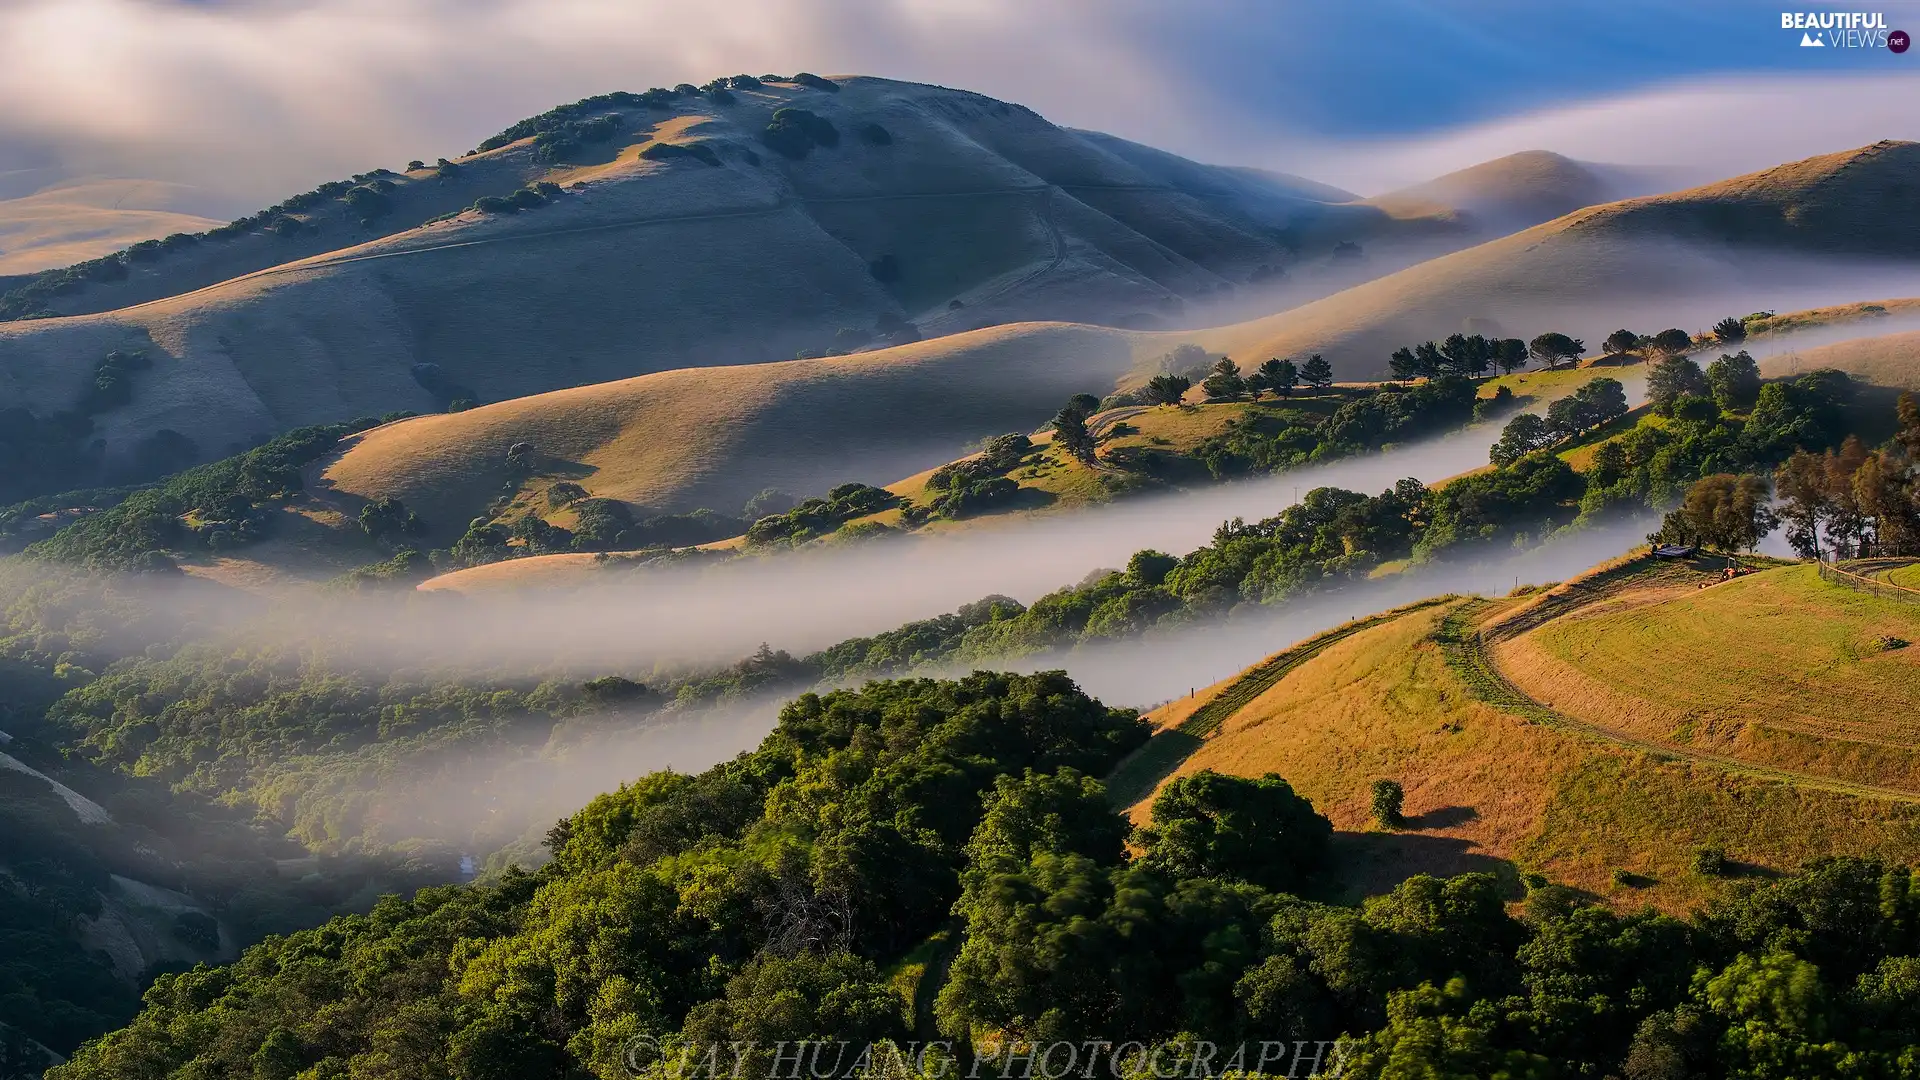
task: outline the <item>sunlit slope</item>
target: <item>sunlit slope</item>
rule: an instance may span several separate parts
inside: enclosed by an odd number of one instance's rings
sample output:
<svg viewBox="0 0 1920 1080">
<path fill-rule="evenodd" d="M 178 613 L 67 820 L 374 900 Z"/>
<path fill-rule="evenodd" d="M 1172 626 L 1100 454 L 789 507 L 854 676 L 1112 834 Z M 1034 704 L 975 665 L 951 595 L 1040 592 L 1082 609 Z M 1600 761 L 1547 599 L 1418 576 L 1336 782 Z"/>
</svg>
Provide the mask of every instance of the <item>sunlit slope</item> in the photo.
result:
<svg viewBox="0 0 1920 1080">
<path fill-rule="evenodd" d="M 220 223 L 203 215 L 212 200 L 181 185 L 138 179 L 87 179 L 61 184 L 11 198 L 0 198 L 0 278 L 27 274 L 98 257 L 147 239 L 182 232 L 199 232 Z"/>
<path fill-rule="evenodd" d="M 1776 355 L 1761 363 L 1762 374 L 1771 376 L 1790 375 L 1822 368 L 1836 368 L 1867 382 L 1884 386 L 1920 391 L 1920 330 L 1858 339 Z"/>
<path fill-rule="evenodd" d="M 1535 225 L 1614 198 L 1602 177 L 1579 162 L 1548 151 L 1524 151 L 1447 174 L 1426 182 L 1365 201 L 1399 218 L 1452 214 L 1461 215 L 1468 224 L 1498 232 Z"/>
<path fill-rule="evenodd" d="M 1909 861 L 1920 855 L 1920 780 L 1904 768 L 1920 686 L 1914 656 L 1863 647 L 1893 626 L 1920 627 L 1920 608 L 1901 612 L 1823 584 L 1805 568 L 1793 567 L 1699 590 L 1705 570 L 1653 570 L 1630 562 L 1559 590 L 1542 611 L 1539 598 L 1453 602 L 1393 618 L 1329 645 L 1230 716 L 1178 768 L 1286 776 L 1342 829 L 1371 834 L 1352 843 L 1373 855 L 1354 872 L 1356 879 L 1513 866 L 1574 884 L 1626 903 L 1681 909 L 1724 887 L 1726 880 L 1690 869 L 1698 846 L 1722 847 L 1736 864 L 1782 870 L 1823 854 L 1878 853 Z M 1759 711 L 1747 724 L 1790 723 L 1801 750 L 1790 754 L 1773 740 L 1709 738 L 1709 717 L 1737 716 L 1750 706 Z M 1405 785 L 1409 827 L 1385 834 L 1370 819 L 1370 785 L 1383 777 Z M 1492 668 L 1482 666 L 1479 631 L 1505 621 L 1521 635 L 1490 647 Z M 1551 675 L 1519 660 L 1557 647 L 1573 656 Z M 1693 734 L 1680 738 L 1669 722 L 1678 711 L 1695 716 Z M 1824 757 L 1805 749 L 1817 743 L 1834 749 Z M 1587 697 L 1572 687 L 1604 686 Z"/>
<path fill-rule="evenodd" d="M 1684 309 L 1688 298 L 1724 296 L 1730 302 L 1809 269 L 1778 256 L 1913 259 L 1920 250 L 1920 143 L 1884 142 L 1861 149 L 1819 157 L 1685 191 L 1588 207 L 1519 233 L 1423 263 L 1282 314 L 1210 332 L 1203 340 L 1211 347 L 1248 357 L 1321 352 L 1344 379 L 1384 375 L 1388 354 L 1403 345 L 1460 331 L 1527 336 L 1557 328 L 1597 343 L 1633 305 Z"/>
<path fill-rule="evenodd" d="M 204 456 L 298 424 L 404 409 L 433 410 L 449 396 L 422 384 L 416 365 L 434 365 L 433 380 L 484 403 L 675 368 L 773 361 L 855 346 L 883 320 L 913 320 L 925 336 L 1024 319 L 1142 322 L 1245 285 L 1259 268 L 1282 269 L 1297 256 L 1255 200 L 1219 194 L 1218 185 L 1184 188 L 1018 106 L 959 91 L 879 79 L 842 78 L 834 91 L 780 82 L 732 92 L 730 103 L 683 95 L 657 109 L 631 103 L 588 109 L 575 119 L 607 122 L 613 134 L 549 159 L 530 137 L 453 163 L 375 177 L 377 211 L 364 218 L 337 196 L 318 197 L 232 235 L 142 256 L 33 301 L 54 317 L 0 324 L 0 409 L 23 405 L 42 417 L 73 408 L 108 350 L 144 350 L 156 363 L 135 380 L 132 401 L 94 417 L 107 459 L 128 453 L 137 438 L 167 428 L 192 438 Z M 800 108 L 831 124 L 833 135 L 790 159 L 762 141 L 774 111 Z M 516 213 L 455 212 L 537 181 L 561 186 L 544 204 Z M 1235 190 L 1289 191 L 1280 182 L 1234 174 Z"/>
<path fill-rule="evenodd" d="M 457 535 L 508 480 L 507 452 L 517 442 L 531 443 L 543 470 L 574 478 L 592 494 L 660 511 L 705 507 L 734 511 L 767 486 L 806 493 L 854 480 L 877 484 L 950 460 L 980 434 L 1033 429 L 1075 392 L 1099 392 L 1136 361 L 1133 334 L 1065 324 L 1026 324 L 985 330 L 852 356 L 754 366 L 683 369 L 518 399 L 459 413 L 425 416 L 378 428 L 359 437 L 322 474 L 334 496 L 401 498 L 439 533 Z"/>
<path fill-rule="evenodd" d="M 1494 660 L 1521 691 L 1574 718 L 1676 748 L 1735 757 L 1754 765 L 1920 792 L 1920 651 L 1907 643 L 1920 640 L 1920 602 L 1885 599 L 1823 582 L 1812 566 L 1795 566 L 1762 573 L 1707 588 L 1649 595 L 1630 593 L 1551 622 L 1494 646 Z"/>
</svg>

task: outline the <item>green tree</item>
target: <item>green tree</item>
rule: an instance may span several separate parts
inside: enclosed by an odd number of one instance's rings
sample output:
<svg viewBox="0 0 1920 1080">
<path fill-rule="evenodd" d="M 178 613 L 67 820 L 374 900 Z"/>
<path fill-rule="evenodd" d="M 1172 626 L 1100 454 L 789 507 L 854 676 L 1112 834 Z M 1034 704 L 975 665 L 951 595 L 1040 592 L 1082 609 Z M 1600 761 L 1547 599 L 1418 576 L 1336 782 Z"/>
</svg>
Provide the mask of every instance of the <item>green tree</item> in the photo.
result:
<svg viewBox="0 0 1920 1080">
<path fill-rule="evenodd" d="M 1723 345 L 1735 345 L 1747 338 L 1747 330 L 1744 322 L 1739 317 L 1727 317 L 1714 325 L 1712 329 L 1716 339 Z"/>
<path fill-rule="evenodd" d="M 1631 330 L 1619 329 L 1610 334 L 1603 342 L 1603 346 L 1609 354 L 1619 355 L 1632 352 L 1637 346 L 1641 337 Z"/>
<path fill-rule="evenodd" d="M 1534 337 L 1528 347 L 1530 355 L 1549 369 L 1556 368 L 1559 364 L 1576 362 L 1584 352 L 1584 342 L 1562 333 L 1550 332 Z"/>
<path fill-rule="evenodd" d="M 1715 401 L 1723 411 L 1743 412 L 1751 409 L 1757 401 L 1762 383 L 1756 362 L 1745 350 L 1736 354 L 1723 355 L 1708 366 L 1705 372 L 1705 379 Z"/>
<path fill-rule="evenodd" d="M 1649 404 L 1655 411 L 1664 415 L 1671 415 L 1676 401 L 1684 395 L 1699 395 L 1708 392 L 1708 383 L 1698 364 L 1689 357 L 1677 354 L 1667 354 L 1653 364 L 1647 376 L 1647 392 Z"/>
<path fill-rule="evenodd" d="M 1305 384 L 1318 390 L 1323 390 L 1331 386 L 1333 381 L 1332 366 L 1318 353 L 1309 356 L 1299 369 L 1299 376 Z"/>
<path fill-rule="evenodd" d="M 1526 365 L 1530 350 L 1526 342 L 1517 338 L 1501 339 L 1494 343 L 1494 363 L 1503 374 L 1510 374 Z"/>
<path fill-rule="evenodd" d="M 1299 383 L 1299 372 L 1291 360 L 1274 357 L 1270 357 L 1259 366 L 1258 373 L 1265 388 L 1272 391 L 1282 398 L 1290 397 Z"/>
<path fill-rule="evenodd" d="M 1389 358 L 1389 368 L 1392 378 L 1401 382 L 1409 382 L 1420 376 L 1421 367 L 1417 356 L 1411 348 L 1403 347 L 1394 351 Z"/>
<path fill-rule="evenodd" d="M 1559 438 L 1546 420 L 1536 414 L 1522 413 L 1512 418 L 1503 429 L 1500 437 L 1488 452 L 1491 464 L 1504 467 L 1535 451 L 1550 445 Z"/>
<path fill-rule="evenodd" d="M 1154 800 L 1150 825 L 1138 832 L 1143 864 L 1178 877 L 1221 877 L 1280 891 L 1294 890 L 1326 860 L 1333 826 L 1275 773 L 1249 780 L 1204 770 L 1169 782 Z"/>
<path fill-rule="evenodd" d="M 1647 345 L 1656 354 L 1670 357 L 1684 354 L 1692 348 L 1692 336 L 1685 331 L 1675 328 L 1670 328 L 1657 333 Z"/>
<path fill-rule="evenodd" d="M 1761 477 L 1715 474 L 1696 481 L 1688 488 L 1680 506 L 1666 516 L 1656 541 L 1668 543 L 1699 544 L 1728 552 L 1752 550 L 1779 525 L 1779 519 L 1771 505 L 1771 494 L 1767 481 Z"/>
<path fill-rule="evenodd" d="M 1129 560 L 1127 568 L 1129 575 L 1136 581 L 1148 586 L 1159 586 L 1180 562 L 1176 557 L 1150 549 L 1144 549 L 1134 553 Z"/>
<path fill-rule="evenodd" d="M 1404 793 L 1402 786 L 1396 781 L 1389 779 L 1381 779 L 1374 782 L 1371 789 L 1371 809 L 1374 820 L 1384 828 L 1398 828 L 1406 822 L 1403 815 Z"/>
<path fill-rule="evenodd" d="M 1202 382 L 1202 387 L 1210 401 L 1225 401 L 1236 400 L 1246 393 L 1246 383 L 1242 378 L 1237 364 L 1227 357 L 1223 357 L 1213 365 L 1211 374 Z"/>
<path fill-rule="evenodd" d="M 1169 405 L 1180 403 L 1192 385 L 1191 380 L 1184 376 L 1171 374 L 1161 374 L 1153 377 L 1146 385 L 1146 395 L 1149 401 L 1155 404 Z"/>
<path fill-rule="evenodd" d="M 1056 445 L 1073 458 L 1089 465 L 1096 463 L 1095 440 L 1086 423 L 1086 415 L 1070 405 L 1058 411 L 1050 423 Z"/>
</svg>

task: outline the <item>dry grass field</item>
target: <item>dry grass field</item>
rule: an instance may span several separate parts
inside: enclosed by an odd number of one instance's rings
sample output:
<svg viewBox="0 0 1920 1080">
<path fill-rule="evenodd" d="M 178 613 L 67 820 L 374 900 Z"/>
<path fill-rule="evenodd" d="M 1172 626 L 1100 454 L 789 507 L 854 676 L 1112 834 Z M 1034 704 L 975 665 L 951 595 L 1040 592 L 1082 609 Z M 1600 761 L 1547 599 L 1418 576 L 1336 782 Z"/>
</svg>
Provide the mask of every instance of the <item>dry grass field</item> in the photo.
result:
<svg viewBox="0 0 1920 1080">
<path fill-rule="evenodd" d="M 1365 201 L 1399 217 L 1460 214 L 1470 221 L 1483 221 L 1492 232 L 1532 226 L 1617 197 L 1602 178 L 1580 163 L 1549 151 L 1525 151 L 1476 165 Z"/>
<path fill-rule="evenodd" d="M 1920 639 L 1920 602 L 1888 600 L 1824 583 L 1809 565 L 1773 570 L 1704 589 L 1634 595 L 1564 617 L 1494 648 L 1498 665 L 1523 692 L 1569 716 L 1635 737 L 1796 771 L 1920 792 L 1920 650 L 1905 644 Z"/>
<path fill-rule="evenodd" d="M 0 277 L 29 274 L 106 255 L 139 241 L 181 232 L 199 232 L 222 223 L 199 213 L 211 201 L 182 186 L 156 181 L 120 179 L 90 179 L 64 183 L 13 198 L 0 198 Z"/>
<path fill-rule="evenodd" d="M 458 413 L 428 415 L 375 429 L 355 439 L 322 473 L 321 484 L 336 499 L 400 498 L 425 519 L 437 537 L 459 534 L 509 480 L 505 454 L 515 442 L 530 442 L 539 456 L 541 472 L 576 480 L 594 496 L 618 499 L 657 511 L 709 508 L 732 513 L 767 486 L 810 495 L 850 480 L 877 484 L 949 461 L 984 433 L 1034 430 L 1072 393 L 1102 390 L 1133 363 L 1135 345 L 1127 333 L 1075 325 L 1026 325 L 977 331 L 872 353 L 756 366 L 682 369 L 522 398 Z"/>
<path fill-rule="evenodd" d="M 1903 738 L 1920 697 L 1911 658 L 1857 650 L 1858 641 L 1920 619 L 1833 589 L 1796 566 L 1700 591 L 1683 570 L 1643 580 L 1635 563 L 1593 577 L 1608 584 L 1598 606 L 1547 606 L 1537 597 L 1451 603 L 1399 616 L 1331 645 L 1234 713 L 1180 765 L 1180 774 L 1206 767 L 1245 776 L 1277 771 L 1333 820 L 1353 866 L 1341 883 L 1349 894 L 1375 892 L 1414 872 L 1540 872 L 1626 906 L 1682 911 L 1729 887 L 1731 879 L 1699 875 L 1689 867 L 1696 847 L 1722 847 L 1745 874 L 1767 874 L 1827 853 L 1878 853 L 1909 861 L 1920 857 L 1920 798 L 1865 797 L 1753 771 L 1719 767 L 1711 756 L 1648 750 L 1498 703 L 1438 639 L 1458 620 L 1496 624 L 1534 610 L 1545 621 L 1496 649 L 1501 673 L 1529 686 L 1540 673 L 1506 667 L 1518 642 L 1579 642 L 1597 627 L 1611 645 L 1588 678 L 1622 697 L 1668 696 L 1700 714 L 1753 710 L 1793 723 L 1795 735 L 1822 726 L 1835 746 L 1866 728 L 1889 743 Z M 1387 832 L 1370 821 L 1370 784 L 1383 777 L 1404 784 L 1409 827 Z M 1880 782 L 1899 775 L 1886 759 L 1834 757 L 1826 764 Z M 1570 714 L 1602 702 L 1578 696 L 1562 674 L 1536 689 Z M 1714 660 L 1715 634 L 1722 649 L 1732 633 L 1759 643 L 1736 663 Z M 1773 744 L 1743 745 L 1736 752 L 1773 753 Z M 1677 664 L 1664 662 L 1667 641 L 1675 642 Z"/>
<path fill-rule="evenodd" d="M 1762 374 L 1769 376 L 1785 376 L 1822 368 L 1836 368 L 1865 381 L 1881 386 L 1920 391 L 1920 330 L 1841 342 L 1772 356 L 1761 362 Z"/>
</svg>

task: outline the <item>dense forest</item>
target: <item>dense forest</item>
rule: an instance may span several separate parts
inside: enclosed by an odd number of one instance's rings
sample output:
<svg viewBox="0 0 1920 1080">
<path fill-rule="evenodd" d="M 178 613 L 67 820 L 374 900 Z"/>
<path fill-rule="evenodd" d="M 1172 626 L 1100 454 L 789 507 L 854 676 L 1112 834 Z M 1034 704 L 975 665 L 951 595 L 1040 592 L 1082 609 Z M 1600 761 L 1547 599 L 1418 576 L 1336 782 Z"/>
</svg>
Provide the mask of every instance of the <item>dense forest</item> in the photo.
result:
<svg viewBox="0 0 1920 1080">
<path fill-rule="evenodd" d="M 760 749 L 695 776 L 660 772 L 595 800 L 549 833 L 552 863 L 486 886 L 434 888 L 256 946 L 235 965 L 161 976 L 132 1025 L 84 1048 L 53 1080 L 207 1077 L 513 1080 L 673 1075 L 676 1050 L 729 1046 L 756 1075 L 771 1075 L 780 1046 L 804 1039 L 904 1045 L 935 1036 L 957 1064 L 1029 1044 L 1142 1043 L 1174 1057 L 1246 1041 L 1303 1044 L 1350 1077 L 1908 1076 L 1920 1030 L 1920 883 L 1912 870 L 1859 860 L 1822 861 L 1791 877 L 1751 883 L 1690 920 L 1615 912 L 1536 879 L 1515 914 L 1513 884 L 1482 873 L 1443 880 L 1420 876 L 1358 906 L 1331 905 L 1318 895 L 1330 865 L 1332 827 L 1281 779 L 1194 774 L 1162 789 L 1146 827 L 1131 830 L 1095 780 L 1147 737 L 1139 720 L 1084 696 L 1062 674 L 979 675 L 952 682 L 905 680 L 795 699 Z M 842 1055 L 815 1076 L 870 1075 L 871 1056 Z"/>
</svg>

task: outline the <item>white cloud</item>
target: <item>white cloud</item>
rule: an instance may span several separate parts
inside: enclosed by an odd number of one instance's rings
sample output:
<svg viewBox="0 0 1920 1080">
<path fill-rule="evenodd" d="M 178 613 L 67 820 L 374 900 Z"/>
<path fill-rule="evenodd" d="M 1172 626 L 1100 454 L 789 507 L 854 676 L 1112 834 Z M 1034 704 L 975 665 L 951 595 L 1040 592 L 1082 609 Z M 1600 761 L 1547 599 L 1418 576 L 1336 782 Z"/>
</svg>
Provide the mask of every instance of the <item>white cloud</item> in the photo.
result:
<svg viewBox="0 0 1920 1080">
<path fill-rule="evenodd" d="M 1534 113 L 1438 135 L 1369 143 L 1316 138 L 1292 123 L 1296 105 L 1342 92 L 1276 54 L 1267 72 L 1246 72 L 1247 54 L 1264 55 L 1286 10 L 1234 0 L 1196 0 L 1176 12 L 1148 0 L 762 0 L 677 4 L 596 0 L 0 0 L 0 171 L 34 162 L 30 151 L 50 147 L 69 173 L 118 173 L 190 182 L 231 193 L 238 212 L 350 172 L 460 152 L 518 119 L 589 94 L 763 71 L 874 74 L 962 87 L 1029 105 L 1058 123 L 1101 129 L 1211 161 L 1267 165 L 1371 193 L 1523 148 L 1546 147 L 1591 160 L 1660 167 L 1684 164 L 1701 180 L 1891 136 L 1920 137 L 1920 117 L 1909 108 L 1917 76 L 1787 76 L 1680 85 Z"/>
<path fill-rule="evenodd" d="M 1349 142 L 1299 147 L 1317 166 L 1316 179 L 1372 194 L 1415 183 L 1451 170 L 1528 149 L 1550 149 L 1575 158 L 1644 170 L 1661 188 L 1684 187 L 1766 168 L 1780 163 L 1861 146 L 1887 138 L 1920 140 L 1920 76 L 1875 74 L 1731 78 L 1670 85 L 1638 93 L 1543 110 L 1421 138 L 1372 143 Z"/>
</svg>

